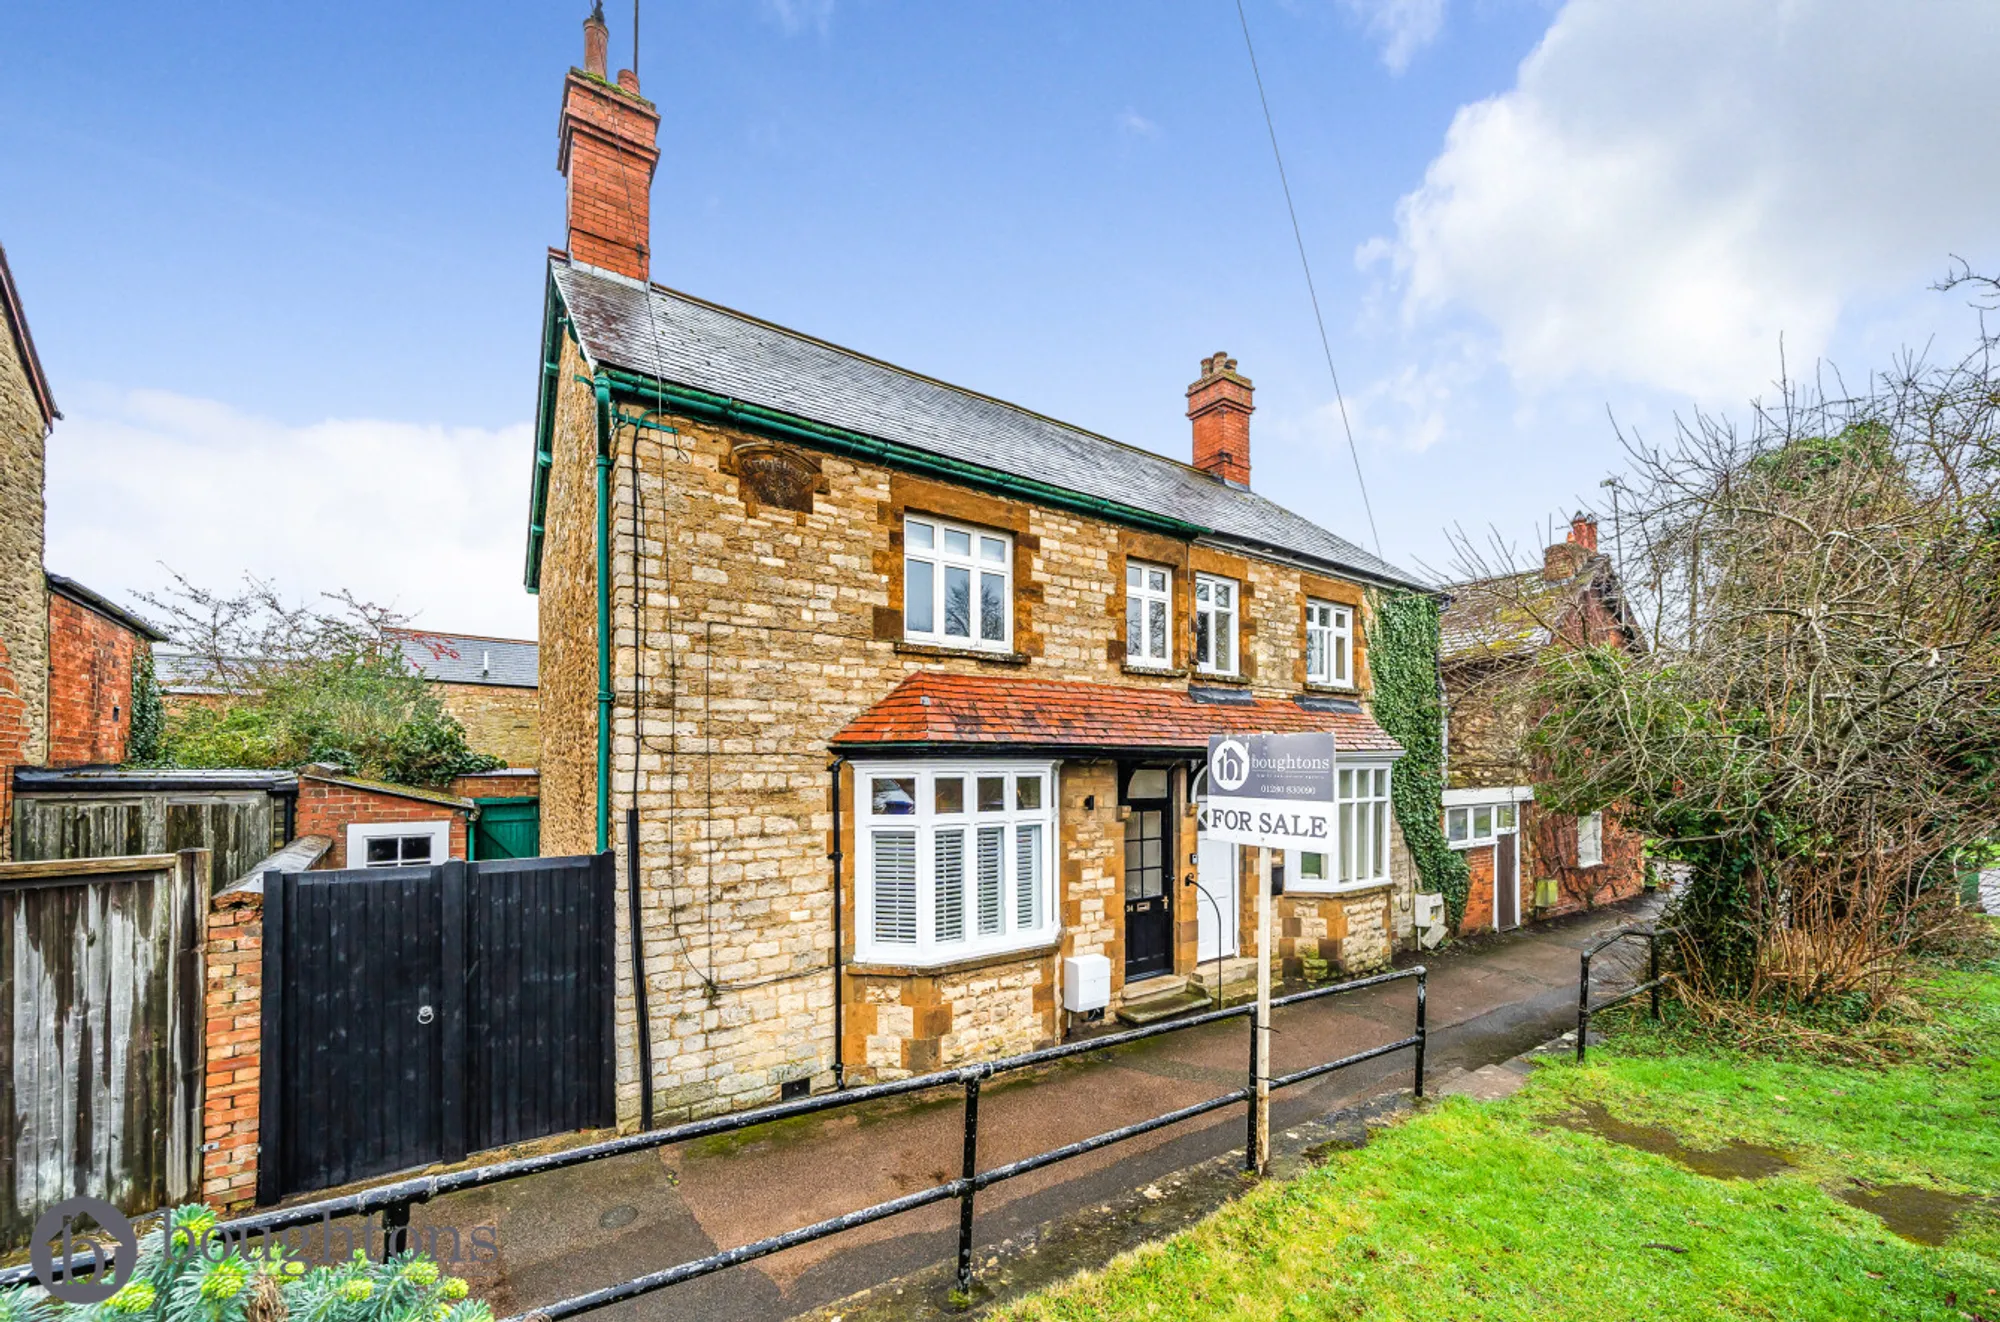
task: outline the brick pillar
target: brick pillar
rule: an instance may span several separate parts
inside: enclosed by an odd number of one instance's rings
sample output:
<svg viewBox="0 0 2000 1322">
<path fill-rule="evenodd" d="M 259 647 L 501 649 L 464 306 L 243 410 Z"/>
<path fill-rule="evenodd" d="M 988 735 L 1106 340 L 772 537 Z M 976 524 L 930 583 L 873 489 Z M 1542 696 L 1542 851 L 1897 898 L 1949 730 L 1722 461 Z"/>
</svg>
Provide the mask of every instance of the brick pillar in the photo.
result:
<svg viewBox="0 0 2000 1322">
<path fill-rule="evenodd" d="M 246 1207 L 255 1202 L 259 1150 L 262 917 L 262 887 L 242 886 L 216 895 L 210 916 L 206 952 L 205 1027 L 206 1074 L 201 1188 L 203 1201 L 224 1212 Z"/>
</svg>

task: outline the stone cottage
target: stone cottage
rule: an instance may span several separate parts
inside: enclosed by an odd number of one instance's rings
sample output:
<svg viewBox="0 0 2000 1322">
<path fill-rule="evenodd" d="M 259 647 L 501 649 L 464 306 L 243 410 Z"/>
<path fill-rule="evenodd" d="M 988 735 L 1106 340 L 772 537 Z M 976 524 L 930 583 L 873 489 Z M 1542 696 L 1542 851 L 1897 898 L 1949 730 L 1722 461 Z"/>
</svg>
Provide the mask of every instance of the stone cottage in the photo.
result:
<svg viewBox="0 0 2000 1322">
<path fill-rule="evenodd" d="M 1534 764 L 1524 743 L 1535 718 L 1528 686 L 1535 660 L 1545 649 L 1582 646 L 1644 647 L 1610 558 L 1599 551 L 1596 519 L 1579 511 L 1565 540 L 1546 549 L 1541 569 L 1453 584 L 1441 623 L 1440 646 L 1448 712 L 1448 778 L 1444 801 L 1446 841 L 1466 856 L 1471 881 L 1460 932 L 1508 930 L 1527 920 L 1551 917 L 1634 895 L 1646 884 L 1642 839 L 1620 826 L 1614 811 L 1571 816 L 1538 810 L 1534 801 Z"/>
<path fill-rule="evenodd" d="M 606 78 L 602 24 L 586 24 L 586 61 L 566 78 L 558 160 L 568 184 L 568 245 L 550 256 L 525 582 L 540 597 L 543 850 L 620 852 L 622 940 L 640 939 L 619 970 L 619 1113 L 628 1124 L 638 1112 L 642 1050 L 661 1119 L 744 1106 L 839 1082 L 890 1078 L 1052 1043 L 1079 1023 L 1180 995 L 1219 958 L 1227 979 L 1255 948 L 1253 875 L 1237 847 L 1204 840 L 1198 822 L 1208 736 L 1231 731 L 1334 731 L 1342 836 L 1331 853 L 1284 858 L 1280 953 L 1350 971 L 1381 966 L 1410 925 L 1413 869 L 1389 802 L 1399 748 L 1371 716 L 1370 626 L 1385 595 L 1423 589 L 1411 576 L 1253 490 L 1253 383 L 1225 353 L 1205 358 L 1179 409 L 1192 421 L 1190 462 L 1175 461 L 649 282 L 648 211 L 658 113 L 629 71 Z M 1089 1007 L 1073 979 L 1107 970 L 1108 996 Z"/>
</svg>

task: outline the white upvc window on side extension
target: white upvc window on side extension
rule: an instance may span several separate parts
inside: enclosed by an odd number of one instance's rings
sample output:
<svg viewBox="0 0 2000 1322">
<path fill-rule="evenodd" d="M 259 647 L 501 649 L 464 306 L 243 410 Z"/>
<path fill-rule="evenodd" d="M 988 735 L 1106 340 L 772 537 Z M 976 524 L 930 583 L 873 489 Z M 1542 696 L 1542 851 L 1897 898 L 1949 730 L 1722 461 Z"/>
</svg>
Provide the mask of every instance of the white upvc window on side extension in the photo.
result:
<svg viewBox="0 0 2000 1322">
<path fill-rule="evenodd" d="M 370 868 L 426 865 L 445 862 L 450 856 L 450 820 L 427 822 L 395 822 L 351 823 L 346 827 L 348 868 Z"/>
<path fill-rule="evenodd" d="M 1353 642 L 1352 613 L 1349 607 L 1325 601 L 1309 599 L 1306 606 L 1307 678 L 1310 683 L 1332 686 L 1352 686 Z"/>
<path fill-rule="evenodd" d="M 1172 572 L 1169 568 L 1128 560 L 1126 571 L 1126 664 L 1137 667 L 1165 669 L 1172 665 Z"/>
<path fill-rule="evenodd" d="M 907 641 L 949 647 L 1004 652 L 1012 648 L 1012 539 L 1010 535 L 913 515 L 906 517 L 904 531 L 905 568 L 904 621 Z"/>
<path fill-rule="evenodd" d="M 1391 830 L 1390 785 L 1392 770 L 1388 765 L 1339 766 L 1336 775 L 1336 811 L 1334 849 L 1329 854 L 1289 851 L 1285 885 L 1287 892 L 1335 893 L 1382 884 L 1390 879 Z"/>
<path fill-rule="evenodd" d="M 1056 770 L 1053 763 L 978 761 L 860 766 L 857 775 L 860 854 L 857 865 L 857 961 L 898 965 L 934 965 L 1047 944 L 1059 933 L 1059 908 L 1055 898 Z"/>
<path fill-rule="evenodd" d="M 1223 676 L 1237 675 L 1237 585 L 1234 580 L 1198 573 L 1195 580 L 1195 664 L 1199 672 Z"/>
</svg>

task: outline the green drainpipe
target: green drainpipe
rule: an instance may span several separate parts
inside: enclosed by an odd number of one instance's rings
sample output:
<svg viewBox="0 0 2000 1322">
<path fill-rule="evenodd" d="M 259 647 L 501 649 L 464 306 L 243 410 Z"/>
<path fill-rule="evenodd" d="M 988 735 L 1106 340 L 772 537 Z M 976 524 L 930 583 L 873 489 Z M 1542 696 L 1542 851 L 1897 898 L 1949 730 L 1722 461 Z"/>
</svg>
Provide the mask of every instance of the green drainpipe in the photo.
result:
<svg viewBox="0 0 2000 1322">
<path fill-rule="evenodd" d="M 611 716 L 612 712 L 609 567 L 610 557 L 611 382 L 601 371 L 593 381 L 597 401 L 598 453 L 596 463 L 596 546 L 595 550 L 596 624 L 598 659 L 597 732 L 596 847 L 600 854 L 609 848 Z"/>
</svg>

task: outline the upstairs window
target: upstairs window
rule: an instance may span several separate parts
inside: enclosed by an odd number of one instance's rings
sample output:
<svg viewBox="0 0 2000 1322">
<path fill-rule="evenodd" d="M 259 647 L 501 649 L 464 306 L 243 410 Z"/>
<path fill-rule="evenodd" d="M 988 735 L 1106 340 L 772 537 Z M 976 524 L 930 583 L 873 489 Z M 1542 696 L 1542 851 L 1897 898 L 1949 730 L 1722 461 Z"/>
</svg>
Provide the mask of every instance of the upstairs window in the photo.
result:
<svg viewBox="0 0 2000 1322">
<path fill-rule="evenodd" d="M 1602 813 L 1591 813 L 1577 817 L 1577 866 L 1584 868 L 1602 865 Z"/>
<path fill-rule="evenodd" d="M 1006 652 L 1012 649 L 1012 539 L 1009 535 L 913 516 L 905 519 L 905 638 L 910 641 L 940 646 Z"/>
<path fill-rule="evenodd" d="M 1054 893 L 1054 769 L 1050 764 L 976 762 L 887 768 L 867 771 L 862 810 L 863 848 L 859 862 L 857 959 L 904 965 L 934 965 L 1051 942 L 1059 931 Z"/>
<path fill-rule="evenodd" d="M 1306 612 L 1307 680 L 1311 683 L 1333 686 L 1352 686 L 1352 613 L 1350 608 L 1325 601 L 1308 600 Z"/>
<path fill-rule="evenodd" d="M 1237 600 L 1237 585 L 1233 580 L 1207 575 L 1196 575 L 1196 613 L 1195 663 L 1198 670 L 1211 675 L 1234 676 L 1237 672 L 1236 640 Z"/>
<path fill-rule="evenodd" d="M 1172 570 L 1163 567 L 1128 561 L 1126 572 L 1126 663 L 1133 666 L 1165 669 L 1171 666 Z"/>
</svg>

